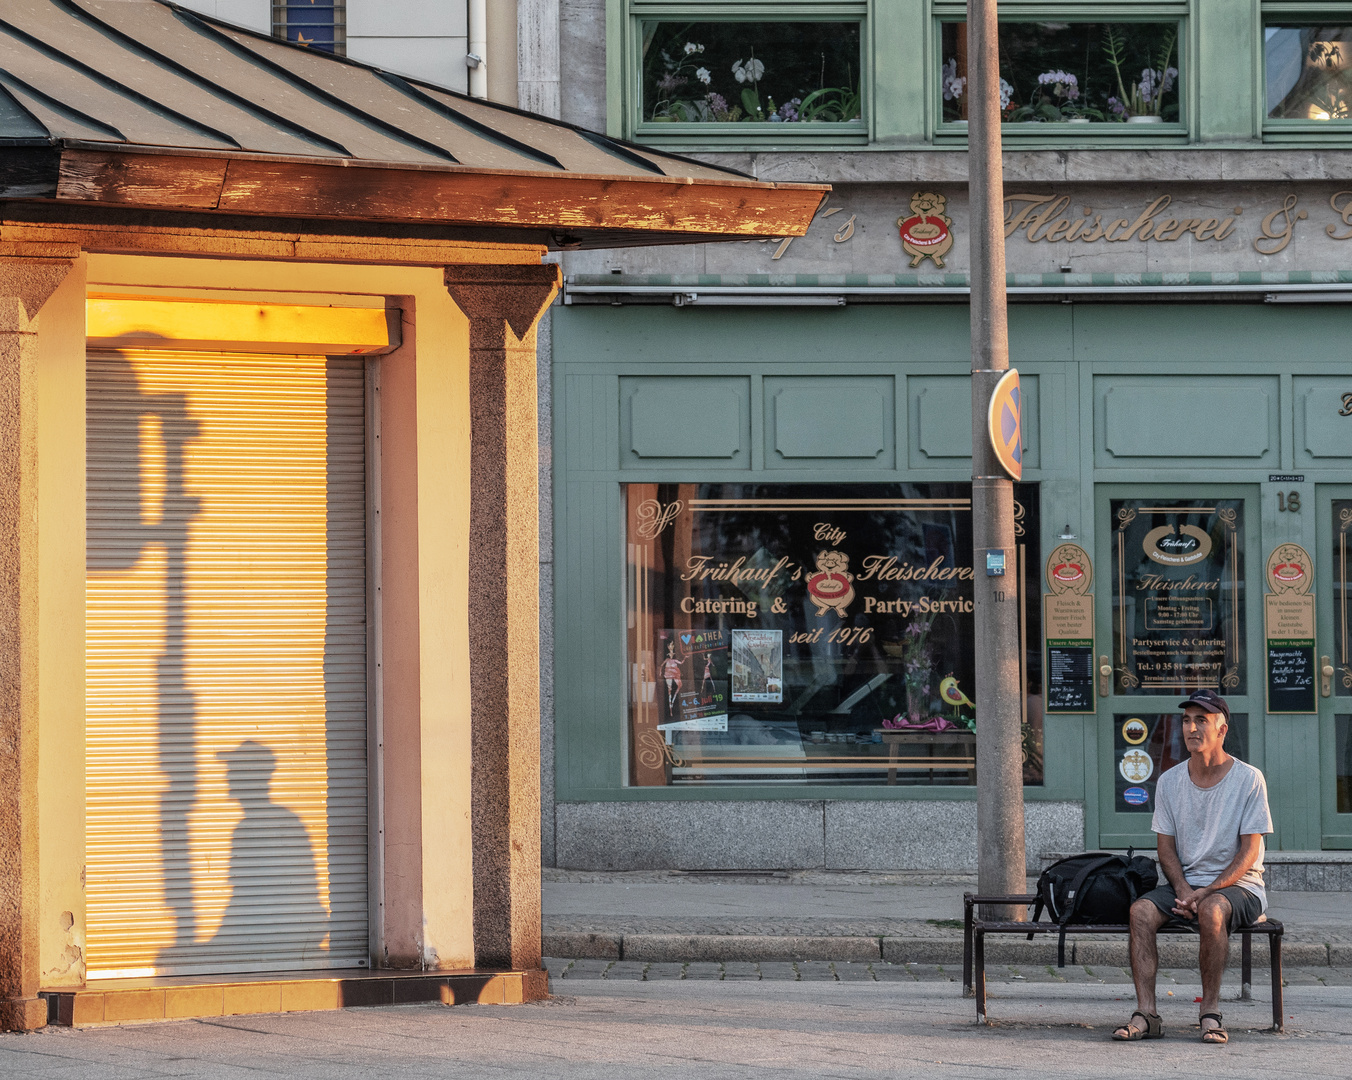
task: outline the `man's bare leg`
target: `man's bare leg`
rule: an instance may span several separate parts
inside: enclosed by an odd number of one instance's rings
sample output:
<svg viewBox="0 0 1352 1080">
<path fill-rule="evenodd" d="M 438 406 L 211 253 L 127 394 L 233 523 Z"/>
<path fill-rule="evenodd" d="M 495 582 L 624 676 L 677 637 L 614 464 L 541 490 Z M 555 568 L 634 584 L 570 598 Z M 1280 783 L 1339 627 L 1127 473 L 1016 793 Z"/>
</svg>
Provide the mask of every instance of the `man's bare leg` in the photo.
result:
<svg viewBox="0 0 1352 1080">
<path fill-rule="evenodd" d="M 1219 894 L 1212 894 L 1202 902 L 1198 910 L 1198 926 L 1200 938 L 1199 963 L 1201 969 L 1202 991 L 1201 1014 L 1219 1012 L 1222 979 L 1228 956 L 1228 927 L 1231 914 L 1231 905 L 1227 898 Z M 1203 1031 L 1220 1026 L 1213 1020 L 1209 1019 L 1200 1022 Z"/>
<path fill-rule="evenodd" d="M 1140 1012 L 1152 1015 L 1157 1014 L 1156 979 L 1158 964 L 1157 935 L 1168 916 L 1150 901 L 1143 899 L 1135 901 L 1130 910 L 1130 953 L 1133 978 Z M 1134 1016 L 1128 1026 L 1144 1031 L 1146 1026 L 1140 1016 Z"/>
</svg>

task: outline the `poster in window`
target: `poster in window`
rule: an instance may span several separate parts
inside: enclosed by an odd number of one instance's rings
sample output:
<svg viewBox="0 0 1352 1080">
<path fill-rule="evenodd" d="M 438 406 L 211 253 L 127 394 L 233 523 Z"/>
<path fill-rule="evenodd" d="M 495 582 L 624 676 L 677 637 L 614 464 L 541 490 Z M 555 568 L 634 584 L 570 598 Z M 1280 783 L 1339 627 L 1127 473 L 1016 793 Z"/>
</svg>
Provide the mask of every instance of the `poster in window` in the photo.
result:
<svg viewBox="0 0 1352 1080">
<path fill-rule="evenodd" d="M 1112 500 L 1113 671 L 1116 693 L 1124 695 L 1179 695 L 1207 686 L 1223 693 L 1244 694 L 1248 687 L 1243 653 L 1245 636 L 1243 500 Z"/>
<path fill-rule="evenodd" d="M 635 483 L 626 485 L 630 784 L 971 784 L 974 732 L 981 732 L 974 662 L 971 500 L 969 484 L 840 485 Z M 1016 484 L 1016 553 L 1008 580 L 1024 610 L 1020 623 L 1024 780 L 1042 783 L 1043 655 L 1037 486 Z"/>
<path fill-rule="evenodd" d="M 782 630 L 761 630 L 733 629 L 731 633 L 732 641 L 732 702 L 781 702 L 783 698 L 783 665 Z"/>
</svg>

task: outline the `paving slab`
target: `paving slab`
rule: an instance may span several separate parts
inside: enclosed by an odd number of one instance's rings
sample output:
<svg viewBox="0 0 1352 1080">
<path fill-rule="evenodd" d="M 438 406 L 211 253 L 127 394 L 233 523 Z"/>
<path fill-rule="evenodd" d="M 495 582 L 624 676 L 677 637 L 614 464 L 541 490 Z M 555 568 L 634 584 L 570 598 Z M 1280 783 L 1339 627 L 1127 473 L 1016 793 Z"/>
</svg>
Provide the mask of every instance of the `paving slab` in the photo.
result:
<svg viewBox="0 0 1352 1080">
<path fill-rule="evenodd" d="M 405 1006 L 175 1022 L 0 1036 L 0 1075 L 7 1080 L 137 1080 L 172 1076 L 190 1080 L 285 1077 L 289 1080 L 535 1080 L 644 1080 L 697 1074 L 704 1080 L 762 1080 L 768 1076 L 848 1077 L 854 1080 L 972 1080 L 997 1076 L 1021 1080 L 1146 1080 L 1198 1076 L 1259 1080 L 1345 1076 L 1352 1029 L 1352 987 L 1293 986 L 1287 991 L 1287 1034 L 1270 1033 L 1267 1002 L 1226 1002 L 1224 1010 L 1232 1041 L 1225 1047 L 1204 1046 L 1198 1039 L 1196 1003 L 1182 995 L 1160 1001 L 1167 1039 L 1126 1047 L 1108 1038 L 1131 1010 L 1130 994 L 1115 986 L 994 981 L 988 1026 L 975 1024 L 974 1004 L 954 985 L 931 982 L 615 981 L 600 979 L 573 983 L 550 1001 L 520 1006 Z"/>
</svg>

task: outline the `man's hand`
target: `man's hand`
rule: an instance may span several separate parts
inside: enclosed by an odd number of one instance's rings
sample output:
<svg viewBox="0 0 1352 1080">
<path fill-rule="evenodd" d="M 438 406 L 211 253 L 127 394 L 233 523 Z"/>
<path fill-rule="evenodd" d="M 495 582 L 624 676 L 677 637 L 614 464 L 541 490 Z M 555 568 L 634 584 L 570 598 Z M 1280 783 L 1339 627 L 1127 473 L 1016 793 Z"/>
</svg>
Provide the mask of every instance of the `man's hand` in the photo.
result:
<svg viewBox="0 0 1352 1080">
<path fill-rule="evenodd" d="M 1198 906 L 1213 891 L 1208 887 L 1194 888 L 1185 882 L 1182 889 L 1176 891 L 1176 901 L 1172 912 L 1182 918 L 1192 920 L 1196 919 Z"/>
</svg>

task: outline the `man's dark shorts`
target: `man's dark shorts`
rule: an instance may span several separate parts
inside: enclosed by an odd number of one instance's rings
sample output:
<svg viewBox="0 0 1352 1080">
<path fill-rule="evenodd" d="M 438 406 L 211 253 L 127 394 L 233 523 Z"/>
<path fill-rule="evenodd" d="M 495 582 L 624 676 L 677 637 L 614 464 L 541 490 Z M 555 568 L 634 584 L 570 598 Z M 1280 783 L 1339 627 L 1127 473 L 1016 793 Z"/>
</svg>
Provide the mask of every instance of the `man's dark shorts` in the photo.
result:
<svg viewBox="0 0 1352 1080">
<path fill-rule="evenodd" d="M 1230 903 L 1231 912 L 1226 933 L 1233 933 L 1242 927 L 1251 925 L 1262 913 L 1261 901 L 1255 894 L 1237 885 L 1220 890 L 1219 895 L 1224 896 Z M 1173 914 L 1173 909 L 1177 901 L 1176 892 L 1172 885 L 1165 880 L 1159 886 L 1143 895 L 1141 899 L 1149 900 L 1168 917 L 1164 926 L 1182 926 L 1195 929 L 1197 921 L 1184 919 Z"/>
</svg>

